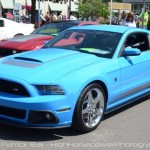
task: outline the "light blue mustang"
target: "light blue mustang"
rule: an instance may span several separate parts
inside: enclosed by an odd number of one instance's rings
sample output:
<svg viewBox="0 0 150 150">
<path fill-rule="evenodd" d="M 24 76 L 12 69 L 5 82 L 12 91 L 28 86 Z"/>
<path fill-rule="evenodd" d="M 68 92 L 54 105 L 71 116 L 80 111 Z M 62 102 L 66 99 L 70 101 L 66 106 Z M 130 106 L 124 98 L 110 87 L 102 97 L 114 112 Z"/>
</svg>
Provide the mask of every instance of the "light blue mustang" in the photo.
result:
<svg viewBox="0 0 150 150">
<path fill-rule="evenodd" d="M 83 132 L 89 132 L 95 129 L 99 124 L 104 114 L 135 100 L 147 95 L 150 91 L 150 40 L 150 31 L 139 29 L 120 26 L 98 25 L 74 27 L 66 30 L 61 33 L 43 47 L 42 49 L 1 58 L 0 63 L 0 122 L 7 124 L 24 127 L 51 128 L 66 127 L 71 126 Z"/>
</svg>

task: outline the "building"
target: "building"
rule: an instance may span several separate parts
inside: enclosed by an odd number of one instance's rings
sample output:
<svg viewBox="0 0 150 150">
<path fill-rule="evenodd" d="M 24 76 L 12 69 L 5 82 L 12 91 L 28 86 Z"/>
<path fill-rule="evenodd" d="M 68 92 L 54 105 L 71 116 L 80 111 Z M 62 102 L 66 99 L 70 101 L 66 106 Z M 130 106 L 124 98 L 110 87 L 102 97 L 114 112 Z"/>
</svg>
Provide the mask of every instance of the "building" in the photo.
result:
<svg viewBox="0 0 150 150">
<path fill-rule="evenodd" d="M 72 12 L 77 11 L 77 5 L 74 4 L 74 2 L 68 0 L 68 2 L 64 3 L 53 3 L 49 1 L 46 1 L 40 2 L 40 9 L 42 12 L 42 14 L 46 14 L 46 12 L 55 12 L 59 11 L 59 12 L 61 11 L 64 15 L 68 15 L 68 13 L 69 9 L 68 11 L 69 4 Z M 31 0 L 0 0 L 0 14 L 1 16 L 2 12 L 8 11 L 8 10 L 12 12 L 13 14 L 14 4 L 20 4 L 22 8 L 20 11 L 21 15 L 25 14 L 26 13 L 26 9 L 31 9 Z M 36 0 L 36 10 L 38 10 L 38 1 Z"/>
<path fill-rule="evenodd" d="M 143 0 L 122 0 L 122 2 L 127 3 L 131 3 L 132 5 L 132 11 L 135 13 L 140 13 L 142 11 L 143 5 Z M 145 0 L 145 4 L 149 7 L 150 10 L 150 0 Z"/>
<path fill-rule="evenodd" d="M 128 13 L 129 12 L 131 11 L 132 7 L 133 6 L 129 3 L 122 3 L 112 2 L 112 11 L 116 13 L 120 14 L 124 11 Z M 110 2 L 108 3 L 109 5 L 110 8 Z"/>
</svg>

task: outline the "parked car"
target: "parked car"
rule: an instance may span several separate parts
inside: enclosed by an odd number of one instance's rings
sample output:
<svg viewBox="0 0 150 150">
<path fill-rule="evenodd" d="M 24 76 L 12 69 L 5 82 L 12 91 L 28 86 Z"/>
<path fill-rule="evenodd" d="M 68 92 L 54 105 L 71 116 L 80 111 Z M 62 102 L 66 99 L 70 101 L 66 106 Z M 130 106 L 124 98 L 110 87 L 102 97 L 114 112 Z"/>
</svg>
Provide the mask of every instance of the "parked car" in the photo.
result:
<svg viewBox="0 0 150 150">
<path fill-rule="evenodd" d="M 47 24 L 46 24 L 34 31 L 29 35 L 25 36 L 12 38 L 4 41 L 0 42 L 0 57 L 2 57 L 13 54 L 27 51 L 34 50 L 41 48 L 45 43 L 45 42 L 50 40 L 59 33 L 66 29 L 71 27 L 74 26 L 82 26 L 86 25 L 97 24 L 96 22 L 80 21 L 73 21 L 70 20 L 66 21 L 61 21 L 51 22 Z"/>
<path fill-rule="evenodd" d="M 23 35 L 27 35 L 33 32 L 34 30 L 34 25 L 32 24 L 26 24 L 20 23 L 4 18 L 0 18 L 0 40 L 1 40 L 14 37 Z"/>
<path fill-rule="evenodd" d="M 49 128 L 67 127 L 71 126 L 83 132 L 90 132 L 97 128 L 103 117 L 103 115 L 112 111 L 149 94 L 150 90 L 149 86 L 150 82 L 150 73 L 149 69 L 150 63 L 150 31 L 137 28 L 130 28 L 126 26 L 92 25 L 90 26 L 80 26 L 67 29 L 55 37 L 40 50 L 17 54 L 2 58 L 1 57 L 0 64 L 1 71 L 0 76 L 0 122 L 6 124 L 22 127 Z"/>
</svg>

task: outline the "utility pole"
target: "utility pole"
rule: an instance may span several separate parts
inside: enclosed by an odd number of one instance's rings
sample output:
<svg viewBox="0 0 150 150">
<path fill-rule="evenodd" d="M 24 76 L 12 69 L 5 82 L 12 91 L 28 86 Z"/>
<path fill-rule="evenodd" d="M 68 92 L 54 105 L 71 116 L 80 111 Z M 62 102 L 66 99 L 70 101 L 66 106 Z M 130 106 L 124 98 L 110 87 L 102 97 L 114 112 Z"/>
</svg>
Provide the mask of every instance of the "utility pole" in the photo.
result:
<svg viewBox="0 0 150 150">
<path fill-rule="evenodd" d="M 15 0 L 13 0 L 13 14 L 15 17 L 15 9 L 14 11 Z M 14 19 L 16 22 L 15 18 Z"/>
<path fill-rule="evenodd" d="M 110 24 L 111 26 L 112 16 L 112 0 L 110 0 Z"/>
<path fill-rule="evenodd" d="M 68 6 L 69 4 L 68 9 L 68 17 L 70 20 L 71 10 L 71 0 L 69 0 Z"/>
<path fill-rule="evenodd" d="M 27 15 L 27 0 L 25 0 L 25 15 Z"/>
<path fill-rule="evenodd" d="M 38 0 L 38 27 L 40 27 L 40 0 Z"/>
<path fill-rule="evenodd" d="M 143 4 L 142 13 L 142 29 L 144 26 L 144 19 L 145 7 L 145 0 L 143 0 Z"/>
<path fill-rule="evenodd" d="M 15 0 L 13 0 L 13 6 L 15 4 Z"/>
</svg>

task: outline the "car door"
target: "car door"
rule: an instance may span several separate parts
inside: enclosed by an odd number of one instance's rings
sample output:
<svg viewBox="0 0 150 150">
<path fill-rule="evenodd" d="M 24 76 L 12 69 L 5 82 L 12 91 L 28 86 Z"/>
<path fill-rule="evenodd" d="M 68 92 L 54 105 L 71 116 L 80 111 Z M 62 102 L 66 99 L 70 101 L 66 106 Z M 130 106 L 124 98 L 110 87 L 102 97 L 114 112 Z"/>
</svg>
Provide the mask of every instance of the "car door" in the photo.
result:
<svg viewBox="0 0 150 150">
<path fill-rule="evenodd" d="M 5 37 L 5 24 L 4 20 L 0 19 L 0 40 L 4 39 Z"/>
<path fill-rule="evenodd" d="M 128 36 L 126 40 L 127 41 L 126 46 L 129 46 L 134 48 L 138 48 L 141 50 L 141 54 L 137 56 L 125 56 L 127 57 L 122 56 L 118 59 L 121 69 L 121 99 L 120 103 L 123 103 L 130 100 L 140 96 L 150 91 L 150 69 L 150 56 L 149 37 L 150 37 L 148 33 L 144 32 L 142 33 L 133 33 Z"/>
</svg>

